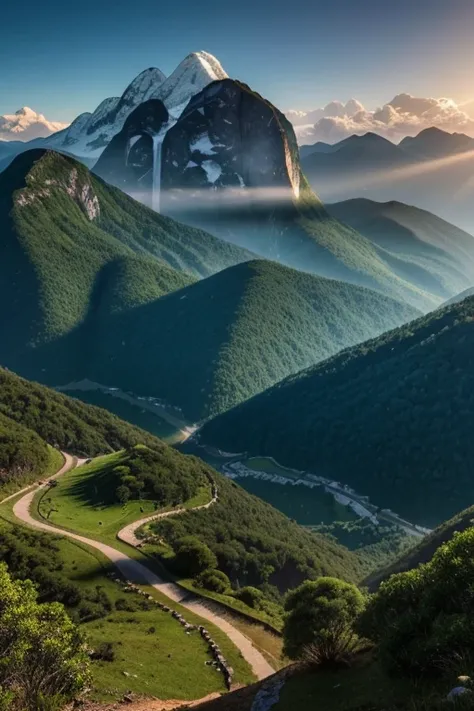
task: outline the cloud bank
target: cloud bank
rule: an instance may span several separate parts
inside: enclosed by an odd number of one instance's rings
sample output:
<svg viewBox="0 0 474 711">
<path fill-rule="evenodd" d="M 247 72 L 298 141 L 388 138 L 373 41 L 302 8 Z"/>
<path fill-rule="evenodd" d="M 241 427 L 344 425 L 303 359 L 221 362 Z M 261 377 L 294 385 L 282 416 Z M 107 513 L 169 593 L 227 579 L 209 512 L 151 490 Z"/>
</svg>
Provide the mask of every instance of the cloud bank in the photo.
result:
<svg viewBox="0 0 474 711">
<path fill-rule="evenodd" d="M 346 104 L 335 100 L 323 108 L 307 112 L 291 110 L 285 114 L 293 124 L 300 144 L 309 144 L 318 141 L 334 143 L 354 134 L 361 135 L 368 132 L 373 132 L 397 142 L 406 136 L 414 136 L 422 130 L 434 126 L 449 132 L 461 132 L 474 137 L 474 120 L 457 104 L 450 98 L 419 98 L 406 94 L 399 94 L 388 103 L 374 111 L 368 111 L 358 100 L 350 99 Z"/>
<path fill-rule="evenodd" d="M 66 123 L 54 122 L 48 121 L 44 115 L 37 113 L 28 107 L 24 107 L 14 114 L 8 115 L 0 115 L 0 140 L 7 141 L 28 141 L 36 138 L 45 137 L 68 126 Z"/>
</svg>

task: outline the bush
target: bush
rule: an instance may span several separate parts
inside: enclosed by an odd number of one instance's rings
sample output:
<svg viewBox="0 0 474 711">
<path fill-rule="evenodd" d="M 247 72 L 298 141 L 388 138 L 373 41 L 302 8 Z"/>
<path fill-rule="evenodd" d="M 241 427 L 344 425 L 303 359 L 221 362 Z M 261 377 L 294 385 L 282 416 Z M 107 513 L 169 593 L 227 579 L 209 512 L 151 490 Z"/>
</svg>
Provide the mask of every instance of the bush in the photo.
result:
<svg viewBox="0 0 474 711">
<path fill-rule="evenodd" d="M 76 697 L 90 682 L 89 661 L 84 649 L 84 642 L 78 628 L 72 621 L 61 604 L 57 603 L 38 604 L 37 594 L 31 581 L 13 581 L 7 571 L 6 564 L 0 563 L 0 657 L 2 661 L 0 668 L 0 686 L 2 696 L 11 691 L 11 708 L 23 711 L 36 711 L 40 708 L 46 708 L 60 699 L 62 704 Z"/>
<path fill-rule="evenodd" d="M 235 592 L 234 593 L 234 597 L 250 607 L 257 610 L 260 609 L 263 600 L 265 596 L 261 591 L 254 587 L 250 586 L 246 586 Z"/>
<path fill-rule="evenodd" d="M 288 614 L 285 620 L 283 632 L 284 638 L 284 654 L 293 659 L 306 659 L 314 663 L 338 662 L 345 661 L 355 651 L 359 644 L 359 639 L 354 630 L 354 624 L 364 608 L 365 598 L 355 585 L 344 582 L 334 578 L 325 577 L 314 581 L 308 581 L 288 595 L 285 608 Z"/>
<path fill-rule="evenodd" d="M 193 578 L 200 574 L 207 569 L 215 569 L 217 566 L 217 558 L 207 545 L 194 536 L 184 536 L 176 541 L 174 545 L 175 557 L 175 565 L 181 574 Z"/>
<path fill-rule="evenodd" d="M 223 594 L 231 588 L 230 581 L 227 575 L 219 570 L 208 569 L 203 571 L 200 575 L 195 578 L 195 581 L 198 586 L 208 590 Z"/>
<path fill-rule="evenodd" d="M 453 658 L 473 657 L 474 653 L 474 621 L 472 617 L 474 602 L 474 528 L 453 535 L 452 540 L 439 548 L 430 562 L 411 571 L 394 575 L 382 584 L 378 592 L 370 598 L 367 608 L 360 621 L 360 630 L 379 644 L 382 659 L 389 668 L 397 671 L 415 673 L 437 672 L 445 667 Z"/>
</svg>

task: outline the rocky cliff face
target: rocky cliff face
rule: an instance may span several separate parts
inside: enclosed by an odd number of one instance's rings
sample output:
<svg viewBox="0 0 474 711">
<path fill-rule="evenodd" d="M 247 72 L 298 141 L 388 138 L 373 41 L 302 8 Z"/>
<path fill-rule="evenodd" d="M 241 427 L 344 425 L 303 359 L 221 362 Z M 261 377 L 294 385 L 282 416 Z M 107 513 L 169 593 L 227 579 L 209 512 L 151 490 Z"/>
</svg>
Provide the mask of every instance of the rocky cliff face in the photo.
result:
<svg viewBox="0 0 474 711">
<path fill-rule="evenodd" d="M 191 99 L 178 121 L 166 134 L 163 145 L 162 189 L 167 191 L 188 189 L 192 192 L 185 199 L 191 199 L 195 189 L 216 191 L 220 188 L 257 190 L 261 189 L 274 190 L 277 197 L 286 191 L 289 197 L 298 197 L 300 188 L 300 169 L 295 137 L 291 125 L 280 111 L 244 84 L 230 79 L 213 82 Z"/>
<path fill-rule="evenodd" d="M 143 103 L 133 111 L 126 121 L 122 129 L 112 140 L 102 154 L 93 171 L 109 183 L 118 187 L 148 205 L 152 205 L 154 175 L 156 178 L 157 160 L 157 145 L 161 142 L 163 133 L 169 121 L 168 111 L 161 100 L 152 99 Z"/>
</svg>

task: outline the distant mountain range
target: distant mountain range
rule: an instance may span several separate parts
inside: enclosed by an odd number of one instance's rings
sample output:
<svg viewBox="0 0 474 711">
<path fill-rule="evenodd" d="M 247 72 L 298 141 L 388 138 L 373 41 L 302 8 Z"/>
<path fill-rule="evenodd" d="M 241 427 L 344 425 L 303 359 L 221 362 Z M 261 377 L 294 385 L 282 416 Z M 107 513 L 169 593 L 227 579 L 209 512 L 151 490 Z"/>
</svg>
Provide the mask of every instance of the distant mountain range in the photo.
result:
<svg viewBox="0 0 474 711">
<path fill-rule="evenodd" d="M 393 510 L 415 523 L 432 527 L 452 516 L 474 498 L 474 486 L 471 467 L 474 450 L 472 434 L 472 413 L 474 406 L 474 296 L 439 310 L 377 338 L 342 352 L 330 359 L 291 377 L 206 424 L 200 432 L 201 441 L 228 451 L 273 456 L 282 464 L 317 473 L 353 486 L 358 493 L 368 495 L 373 503 Z"/>
<path fill-rule="evenodd" d="M 369 240 L 382 253 L 394 272 L 402 278 L 412 281 L 428 292 L 442 296 L 457 291 L 461 284 L 468 288 L 474 283 L 474 237 L 429 212 L 395 201 L 381 203 L 362 198 L 332 204 L 327 206 L 328 211 L 332 216 L 356 230 Z"/>
<path fill-rule="evenodd" d="M 474 209 L 471 198 L 471 190 L 474 179 L 474 139 L 462 134 L 451 134 L 436 128 L 431 128 L 423 131 L 413 138 L 407 137 L 397 145 L 376 134 L 353 136 L 333 145 L 322 143 L 301 147 L 302 169 L 313 187 L 321 196 L 323 200 L 331 202 L 358 197 L 365 197 L 375 200 L 397 200 L 424 208 L 469 231 L 474 231 Z"/>
</svg>

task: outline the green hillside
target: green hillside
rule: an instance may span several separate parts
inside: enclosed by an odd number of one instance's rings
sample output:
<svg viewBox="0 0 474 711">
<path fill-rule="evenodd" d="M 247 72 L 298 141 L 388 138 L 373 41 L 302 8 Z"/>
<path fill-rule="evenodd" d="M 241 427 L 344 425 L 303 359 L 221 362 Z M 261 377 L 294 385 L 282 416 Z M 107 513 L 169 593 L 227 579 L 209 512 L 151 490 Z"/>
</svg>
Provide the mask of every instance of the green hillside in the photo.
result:
<svg viewBox="0 0 474 711">
<path fill-rule="evenodd" d="M 435 312 L 351 349 L 285 380 L 262 394 L 208 423 L 201 432 L 201 441 L 214 444 L 227 451 L 247 451 L 253 454 L 272 455 L 282 464 L 313 471 L 352 485 L 358 493 L 368 495 L 375 504 L 392 509 L 415 523 L 431 527 L 452 516 L 474 498 L 474 488 L 471 467 L 474 450 L 472 427 L 474 392 L 474 301 L 472 297 L 456 305 Z"/>
<path fill-rule="evenodd" d="M 344 548 L 320 536 L 310 534 L 275 509 L 227 480 L 198 458 L 184 455 L 151 435 L 120 420 L 108 412 L 57 393 L 41 385 L 31 383 L 7 371 L 0 369 L 0 417 L 7 422 L 6 437 L 0 439 L 0 462 L 7 463 L 26 451 L 25 438 L 32 440 L 31 461 L 40 455 L 45 442 L 85 456 L 127 448 L 128 454 L 121 458 L 119 470 L 111 464 L 99 470 L 96 481 L 75 489 L 73 500 L 96 508 L 96 498 L 104 497 L 100 505 L 111 505 L 112 492 L 121 484 L 130 487 L 132 499 L 137 485 L 132 479 L 141 480 L 144 485 L 143 491 L 161 506 L 176 505 L 197 492 L 196 486 L 212 476 L 219 489 L 219 501 L 209 513 L 208 524 L 213 520 L 213 526 L 202 526 L 201 512 L 192 513 L 186 521 L 186 531 L 205 540 L 220 539 L 223 559 L 233 558 L 236 569 L 244 571 L 251 561 L 255 571 L 272 573 L 266 565 L 271 563 L 279 585 L 283 589 L 299 583 L 305 576 L 313 577 L 323 572 L 354 580 L 361 574 L 356 556 Z M 144 443 L 152 452 L 131 447 Z M 251 549 L 243 545 L 242 535 L 246 535 Z M 241 518 L 245 517 L 245 532 L 242 531 Z"/>
<path fill-rule="evenodd" d="M 474 280 L 474 237 L 433 214 L 427 211 L 395 201 L 381 203 L 366 199 L 358 198 L 329 205 L 327 209 L 331 215 L 359 232 L 371 241 L 381 256 L 398 276 L 422 288 L 434 297 L 444 299 L 469 287 Z"/>
<path fill-rule="evenodd" d="M 181 407 L 187 418 L 197 421 L 223 411 L 263 390 L 289 374 L 318 361 L 346 347 L 417 316 L 415 309 L 363 288 L 298 272 L 273 262 L 253 261 L 233 267 L 158 300 L 128 311 L 121 311 L 114 320 L 102 307 L 96 311 L 88 326 L 94 334 L 93 340 L 86 334 L 80 342 L 93 342 L 92 354 L 88 361 L 88 374 L 93 380 L 145 395 L 155 395 Z"/>
<path fill-rule="evenodd" d="M 378 570 L 367 577 L 364 582 L 371 592 L 377 589 L 381 583 L 396 573 L 408 571 L 430 561 L 439 547 L 451 540 L 455 533 L 464 531 L 474 525 L 474 505 L 457 514 L 452 518 L 439 526 L 419 543 L 411 548 L 390 565 Z"/>
<path fill-rule="evenodd" d="M 91 174 L 84 166 L 71 158 L 52 152 L 34 150 L 20 154 L 0 176 L 0 299 L 5 306 L 0 313 L 0 328 L 10 336 L 2 340 L 0 358 L 3 364 L 38 375 L 39 347 L 72 333 L 100 304 L 108 305 L 112 311 L 134 307 L 250 257 L 245 252 L 206 233 L 177 223 L 153 212 Z M 29 360 L 37 364 L 33 372 L 29 365 Z M 16 319 L 11 319 L 12 308 Z"/>
</svg>

